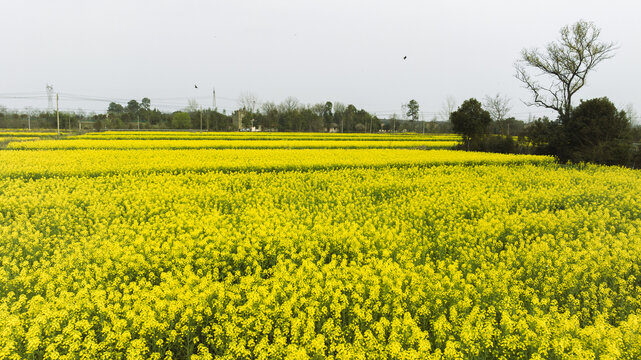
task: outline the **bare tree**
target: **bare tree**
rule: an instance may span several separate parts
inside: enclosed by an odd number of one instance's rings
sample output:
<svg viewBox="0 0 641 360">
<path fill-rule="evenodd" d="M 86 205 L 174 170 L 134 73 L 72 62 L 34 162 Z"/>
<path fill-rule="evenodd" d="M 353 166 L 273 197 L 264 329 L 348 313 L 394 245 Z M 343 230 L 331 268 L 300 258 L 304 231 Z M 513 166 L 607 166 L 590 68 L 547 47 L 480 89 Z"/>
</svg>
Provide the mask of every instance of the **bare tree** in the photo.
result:
<svg viewBox="0 0 641 360">
<path fill-rule="evenodd" d="M 501 134 L 510 135 L 510 120 L 505 118 L 511 109 L 510 103 L 510 99 L 497 93 L 494 97 L 489 96 L 485 96 L 483 106 L 485 110 L 489 112 L 491 118 L 499 129 Z"/>
<path fill-rule="evenodd" d="M 408 109 L 408 105 L 406 104 L 402 104 L 401 107 L 401 115 L 405 121 L 406 120 L 407 120 Z"/>
<path fill-rule="evenodd" d="M 194 112 L 198 111 L 199 107 L 199 106 L 198 102 L 194 99 L 188 99 L 188 104 L 186 108 L 184 109 L 188 112 Z"/>
<path fill-rule="evenodd" d="M 248 112 L 253 113 L 257 110 L 258 106 L 258 98 L 255 94 L 251 92 L 246 91 L 241 93 L 238 99 L 238 103 L 240 107 L 244 109 Z"/>
<path fill-rule="evenodd" d="M 336 102 L 333 104 L 334 112 L 337 113 L 342 113 L 345 111 L 346 107 L 346 105 L 342 103 L 338 102 Z"/>
<path fill-rule="evenodd" d="M 483 105 L 490 115 L 493 121 L 500 121 L 504 120 L 511 109 L 510 103 L 510 99 L 497 93 L 494 97 L 489 96 L 485 96 Z"/>
<path fill-rule="evenodd" d="M 457 107 L 456 99 L 452 96 L 451 95 L 447 96 L 444 103 L 443 104 L 439 113 L 439 117 L 440 117 L 442 121 L 449 121 L 451 113 L 455 111 Z"/>
<path fill-rule="evenodd" d="M 278 105 L 279 111 L 284 113 L 288 112 L 292 112 L 300 108 L 300 104 L 299 100 L 294 97 L 289 96 L 291 97 L 288 97 L 284 100 Z"/>
<path fill-rule="evenodd" d="M 321 117 L 324 115 L 325 111 L 325 103 L 318 103 L 309 107 L 312 112 L 317 116 Z"/>
<path fill-rule="evenodd" d="M 572 108 L 572 96 L 585 85 L 587 74 L 603 60 L 611 58 L 616 47 L 614 43 L 599 42 L 600 29 L 591 22 L 581 20 L 574 24 L 566 26 L 560 30 L 561 38 L 556 42 L 549 43 L 546 47 L 545 52 L 541 52 L 537 49 L 522 49 L 521 59 L 515 63 L 516 76 L 533 95 L 533 101 L 527 104 L 555 110 L 559 115 L 559 120 L 563 122 L 569 118 Z M 551 79 L 545 86 L 535 79 L 541 76 L 547 77 Z M 533 68 L 539 73 L 532 77 L 525 67 Z"/>
<path fill-rule="evenodd" d="M 395 134 L 396 130 L 397 116 L 395 112 L 391 117 L 390 119 L 392 123 L 393 124 L 390 124 L 392 128 L 392 130 Z"/>
<path fill-rule="evenodd" d="M 275 103 L 271 102 L 266 102 L 262 104 L 261 108 L 263 113 L 266 114 L 270 112 L 276 110 L 277 112 L 277 107 Z"/>
</svg>

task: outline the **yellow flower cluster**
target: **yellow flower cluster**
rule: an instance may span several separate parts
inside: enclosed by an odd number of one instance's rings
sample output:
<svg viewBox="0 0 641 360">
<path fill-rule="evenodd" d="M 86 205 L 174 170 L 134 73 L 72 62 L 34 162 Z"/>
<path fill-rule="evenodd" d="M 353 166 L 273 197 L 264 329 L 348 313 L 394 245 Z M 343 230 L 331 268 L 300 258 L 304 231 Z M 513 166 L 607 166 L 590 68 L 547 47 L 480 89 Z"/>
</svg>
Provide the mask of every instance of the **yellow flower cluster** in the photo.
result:
<svg viewBox="0 0 641 360">
<path fill-rule="evenodd" d="M 11 142 L 29 141 L 41 139 L 45 139 L 52 138 L 57 135 L 57 133 L 45 132 L 18 131 L 0 131 L 0 148 L 6 148 Z"/>
<path fill-rule="evenodd" d="M 552 157 L 521 155 L 513 155 L 465 152 L 446 150 L 378 149 L 228 149 L 219 150 L 199 149 L 171 150 L 146 149 L 142 150 L 44 150 L 38 151 L 24 150 L 0 151 L 0 176 L 17 176 L 37 178 L 46 176 L 74 175 L 79 176 L 138 172 L 213 171 L 259 171 L 282 170 L 307 170 L 350 167 L 408 166 L 413 165 L 432 166 L 450 164 L 494 164 L 553 163 Z"/>
<path fill-rule="evenodd" d="M 0 359 L 9 359 L 473 359 L 639 359 L 641 353 L 641 172 L 613 167 L 556 165 L 547 157 L 395 149 L 317 150 L 0 150 Z"/>
<path fill-rule="evenodd" d="M 8 149 L 188 149 L 193 148 L 208 149 L 247 149 L 276 148 L 291 149 L 366 148 L 411 148 L 434 149 L 445 149 L 454 147 L 458 141 L 406 140 L 401 141 L 393 140 L 388 141 L 374 140 L 340 140 L 334 141 L 325 139 L 319 140 L 300 140 L 296 139 L 276 140 L 248 140 L 241 138 L 232 140 L 225 139 L 207 140 L 198 139 L 162 140 L 147 139 L 139 140 L 105 139 L 81 139 L 47 140 L 10 143 Z"/>
</svg>

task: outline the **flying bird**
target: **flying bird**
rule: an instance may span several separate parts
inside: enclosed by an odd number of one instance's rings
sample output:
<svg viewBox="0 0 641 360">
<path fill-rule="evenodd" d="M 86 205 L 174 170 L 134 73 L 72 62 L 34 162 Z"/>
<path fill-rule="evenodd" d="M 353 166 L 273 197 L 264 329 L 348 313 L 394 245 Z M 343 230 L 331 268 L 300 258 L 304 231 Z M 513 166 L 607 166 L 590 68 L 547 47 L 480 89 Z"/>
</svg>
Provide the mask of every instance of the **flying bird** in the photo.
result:
<svg viewBox="0 0 641 360">
<path fill-rule="evenodd" d="M 195 88 L 199 88 L 197 87 L 199 86 L 195 85 L 194 84 Z"/>
<path fill-rule="evenodd" d="M 404 55 L 403 60 L 406 60 L 407 58 L 407 56 L 405 56 Z"/>
</svg>

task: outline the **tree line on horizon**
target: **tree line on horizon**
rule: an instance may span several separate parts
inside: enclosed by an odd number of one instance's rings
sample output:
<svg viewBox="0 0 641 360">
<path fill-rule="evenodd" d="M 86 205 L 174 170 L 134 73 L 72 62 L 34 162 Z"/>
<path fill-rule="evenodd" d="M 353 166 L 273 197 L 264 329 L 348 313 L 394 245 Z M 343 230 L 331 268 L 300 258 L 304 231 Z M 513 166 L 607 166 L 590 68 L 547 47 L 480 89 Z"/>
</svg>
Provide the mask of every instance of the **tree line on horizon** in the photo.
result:
<svg viewBox="0 0 641 360">
<path fill-rule="evenodd" d="M 155 130 L 174 129 L 216 131 L 240 131 L 255 130 L 259 131 L 372 133 L 383 132 L 414 132 L 447 133 L 453 130 L 447 118 L 438 120 L 435 116 L 431 121 L 425 122 L 415 121 L 413 117 L 402 118 L 395 115 L 388 118 L 382 118 L 349 104 L 327 102 L 311 105 L 302 104 L 295 97 L 290 97 L 278 104 L 271 102 L 265 103 L 259 108 L 254 101 L 241 98 L 240 107 L 232 112 L 220 111 L 216 108 L 201 108 L 192 102 L 183 110 L 171 112 L 163 112 L 151 106 L 151 100 L 145 97 L 140 101 L 132 99 L 125 105 L 112 102 L 108 105 L 106 112 L 101 114 L 87 114 L 83 112 L 60 112 L 60 128 L 68 130 L 87 130 L 136 129 Z M 26 128 L 29 122 L 32 129 L 55 129 L 57 125 L 56 111 L 13 112 L 0 108 L 0 128 Z"/>
</svg>

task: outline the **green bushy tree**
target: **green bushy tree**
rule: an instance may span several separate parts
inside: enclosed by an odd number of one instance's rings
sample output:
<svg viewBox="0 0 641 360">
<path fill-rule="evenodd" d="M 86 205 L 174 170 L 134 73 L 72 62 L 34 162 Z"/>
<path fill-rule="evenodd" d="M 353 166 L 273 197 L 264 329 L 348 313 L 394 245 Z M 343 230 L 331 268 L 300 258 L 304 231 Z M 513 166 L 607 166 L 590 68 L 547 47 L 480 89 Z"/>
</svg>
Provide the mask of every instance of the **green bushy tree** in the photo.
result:
<svg viewBox="0 0 641 360">
<path fill-rule="evenodd" d="M 572 112 L 570 118 L 564 126 L 564 130 L 566 142 L 566 151 L 562 153 L 564 160 L 593 162 L 605 164 L 619 164 L 624 165 L 629 161 L 631 145 L 630 141 L 631 127 L 630 120 L 624 111 L 618 111 L 615 105 L 606 97 L 583 101 Z"/>
<path fill-rule="evenodd" d="M 187 129 L 191 127 L 191 119 L 188 113 L 184 112 L 177 112 L 175 113 L 174 113 L 171 120 L 171 124 L 172 128 L 181 129 Z"/>
<path fill-rule="evenodd" d="M 483 109 L 481 103 L 475 99 L 471 98 L 463 102 L 463 104 L 455 111 L 451 113 L 450 117 L 453 127 L 453 131 L 461 135 L 463 139 L 463 143 L 466 149 L 468 150 L 480 141 L 487 132 L 488 125 L 491 123 L 491 118 L 489 112 Z"/>
</svg>

